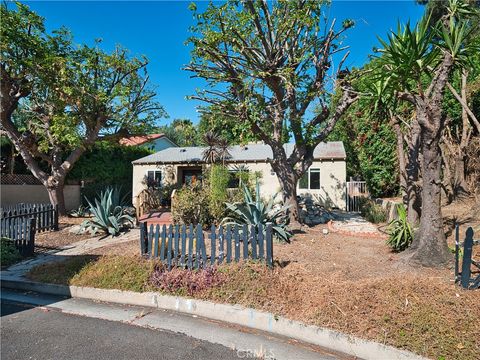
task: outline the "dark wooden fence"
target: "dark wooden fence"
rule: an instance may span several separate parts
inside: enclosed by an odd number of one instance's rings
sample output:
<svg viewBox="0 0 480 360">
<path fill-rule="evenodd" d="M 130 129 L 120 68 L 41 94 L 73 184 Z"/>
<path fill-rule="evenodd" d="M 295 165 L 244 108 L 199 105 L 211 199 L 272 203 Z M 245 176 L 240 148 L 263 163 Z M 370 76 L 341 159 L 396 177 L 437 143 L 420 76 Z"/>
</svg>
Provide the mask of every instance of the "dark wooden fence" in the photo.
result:
<svg viewBox="0 0 480 360">
<path fill-rule="evenodd" d="M 34 252 L 35 233 L 38 232 L 52 230 L 58 230 L 58 207 L 50 204 L 17 204 L 15 205 L 0 208 L 1 219 L 0 220 L 0 236 L 11 239 L 22 256 L 32 256 Z"/>
<path fill-rule="evenodd" d="M 173 266 L 177 266 L 197 269 L 216 264 L 235 262 L 245 259 L 264 260 L 268 266 L 273 267 L 273 253 L 272 226 L 268 223 L 264 228 L 261 224 L 257 229 L 253 226 L 233 226 L 229 225 L 216 227 L 212 226 L 209 232 L 204 232 L 201 225 L 193 226 L 177 225 L 149 226 L 145 223 L 141 223 L 140 240 L 141 255 L 147 255 L 152 258 L 158 258 L 167 265 L 169 269 Z"/>
<path fill-rule="evenodd" d="M 54 230 L 58 230 L 58 207 L 50 204 L 17 204 L 12 206 L 2 207 L 0 211 L 2 215 L 2 219 L 7 219 L 12 217 L 21 216 L 28 218 L 36 218 L 36 231 L 40 232 L 45 231 Z"/>
<path fill-rule="evenodd" d="M 32 256 L 34 253 L 34 243 L 36 228 L 36 219 L 32 217 L 30 218 L 23 215 L 15 215 L 8 217 L 3 217 L 0 221 L 0 234 L 1 236 L 12 240 L 22 256 Z"/>
<path fill-rule="evenodd" d="M 472 227 L 470 227 L 466 230 L 464 242 L 463 240 L 462 244 L 459 240 L 459 226 L 456 224 L 455 261 L 455 282 L 460 283 L 461 286 L 466 289 L 473 289 L 480 288 L 480 262 L 476 261 L 472 258 L 473 252 L 473 247 L 480 244 L 480 240 L 473 240 L 474 232 Z M 461 268 L 460 267 L 460 257 L 462 257 Z M 460 250 L 463 245 L 463 251 Z M 471 270 L 473 266 L 475 270 Z"/>
</svg>

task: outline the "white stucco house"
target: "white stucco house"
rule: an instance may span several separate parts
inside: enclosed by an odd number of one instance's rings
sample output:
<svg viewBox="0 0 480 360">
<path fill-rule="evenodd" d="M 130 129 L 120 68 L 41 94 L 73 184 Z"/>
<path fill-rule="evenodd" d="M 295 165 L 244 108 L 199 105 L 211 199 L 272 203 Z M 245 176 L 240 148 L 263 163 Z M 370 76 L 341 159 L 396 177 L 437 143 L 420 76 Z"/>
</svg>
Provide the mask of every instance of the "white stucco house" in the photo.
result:
<svg viewBox="0 0 480 360">
<path fill-rule="evenodd" d="M 145 179 L 147 178 L 161 184 L 186 184 L 202 177 L 202 172 L 206 165 L 202 158 L 204 147 L 170 147 L 153 154 L 133 161 L 133 179 L 132 200 L 135 205 L 137 197 L 145 187 Z M 298 195 L 310 197 L 327 207 L 345 209 L 346 161 L 346 153 L 342 142 L 325 142 L 319 144 L 314 151 L 314 161 L 306 174 L 298 183 L 297 187 Z M 225 161 L 232 173 L 241 165 L 243 169 L 247 169 L 251 172 L 260 172 L 262 176 L 260 181 L 262 197 L 267 198 L 280 191 L 278 178 L 268 162 L 272 156 L 272 152 L 269 146 L 262 143 L 255 143 L 251 144 L 232 146 L 229 150 L 231 156 Z M 294 144 L 284 144 L 287 155 L 293 150 Z"/>
</svg>

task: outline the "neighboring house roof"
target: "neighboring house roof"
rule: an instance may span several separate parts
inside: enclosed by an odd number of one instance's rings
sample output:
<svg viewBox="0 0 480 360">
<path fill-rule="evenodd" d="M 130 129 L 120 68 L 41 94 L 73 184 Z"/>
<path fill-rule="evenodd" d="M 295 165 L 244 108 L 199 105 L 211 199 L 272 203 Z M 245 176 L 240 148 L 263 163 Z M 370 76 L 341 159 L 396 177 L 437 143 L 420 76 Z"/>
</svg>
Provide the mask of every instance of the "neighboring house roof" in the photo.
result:
<svg viewBox="0 0 480 360">
<path fill-rule="evenodd" d="M 133 135 L 126 137 L 120 139 L 119 142 L 121 145 L 128 146 L 136 146 L 144 144 L 149 142 L 153 140 L 159 139 L 165 137 L 165 134 L 161 133 L 159 134 L 135 135 Z"/>
<path fill-rule="evenodd" d="M 203 152 L 207 147 L 171 147 L 134 161 L 133 164 L 181 163 L 203 163 Z M 273 157 L 270 146 L 263 144 L 248 144 L 246 145 L 236 145 L 229 148 L 230 157 L 225 161 L 230 162 L 257 162 L 266 161 Z M 346 153 L 342 141 L 337 142 L 325 142 L 318 144 L 314 151 L 314 160 L 327 159 L 346 159 Z M 288 157 L 293 150 L 294 144 L 285 144 L 284 146 Z"/>
</svg>

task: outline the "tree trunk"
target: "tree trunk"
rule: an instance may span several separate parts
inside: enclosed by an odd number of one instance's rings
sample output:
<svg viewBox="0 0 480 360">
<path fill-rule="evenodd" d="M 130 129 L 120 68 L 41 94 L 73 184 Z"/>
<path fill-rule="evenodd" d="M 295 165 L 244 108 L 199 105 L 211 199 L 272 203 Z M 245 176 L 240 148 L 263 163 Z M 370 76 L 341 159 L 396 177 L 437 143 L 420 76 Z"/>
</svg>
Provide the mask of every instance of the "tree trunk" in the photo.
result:
<svg viewBox="0 0 480 360">
<path fill-rule="evenodd" d="M 289 224 L 289 228 L 294 230 L 300 228 L 301 226 L 299 219 L 299 209 L 297 197 L 297 182 L 298 180 L 294 173 L 293 169 L 290 169 L 288 165 L 278 161 L 274 161 L 271 165 L 276 174 L 280 184 L 284 205 L 288 207 Z"/>
<path fill-rule="evenodd" d="M 412 245 L 406 254 L 411 261 L 426 266 L 432 267 L 445 265 L 450 260 L 450 255 L 443 227 L 443 220 L 441 212 L 441 156 L 438 135 L 430 132 L 425 129 L 422 132 L 422 151 L 423 155 L 422 170 L 423 183 L 422 198 L 422 214 L 419 228 L 415 233 Z"/>
<path fill-rule="evenodd" d="M 420 132 L 421 130 L 417 120 L 412 124 L 411 137 L 409 140 L 406 169 L 407 177 L 406 199 L 407 203 L 407 221 L 413 226 L 418 226 L 422 211 L 421 190 L 419 186 L 420 179 L 420 168 L 421 164 L 419 151 L 420 145 Z"/>
<path fill-rule="evenodd" d="M 399 169 L 400 183 L 402 198 L 405 205 L 407 206 L 408 202 L 407 191 L 407 177 L 405 157 L 404 144 L 404 139 L 403 135 L 398 119 L 394 116 L 392 116 L 391 120 L 394 130 L 396 136 L 397 146 L 396 146 Z"/>
<path fill-rule="evenodd" d="M 64 190 L 64 183 L 65 177 L 61 178 L 55 178 L 51 176 L 48 179 L 46 184 L 44 184 L 47 190 L 50 200 L 51 205 L 58 205 L 58 209 L 59 215 L 63 216 L 67 215 L 65 203 Z"/>
</svg>

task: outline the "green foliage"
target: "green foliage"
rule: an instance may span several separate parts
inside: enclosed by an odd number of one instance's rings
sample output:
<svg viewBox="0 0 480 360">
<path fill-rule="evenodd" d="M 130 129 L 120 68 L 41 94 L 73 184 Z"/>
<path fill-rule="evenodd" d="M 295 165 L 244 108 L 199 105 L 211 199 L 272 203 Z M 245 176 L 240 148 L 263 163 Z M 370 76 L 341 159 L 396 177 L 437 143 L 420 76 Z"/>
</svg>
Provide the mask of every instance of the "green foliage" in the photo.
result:
<svg viewBox="0 0 480 360">
<path fill-rule="evenodd" d="M 180 147 L 198 146 L 200 142 L 200 135 L 202 132 L 199 133 L 199 129 L 193 124 L 191 120 L 187 119 L 174 119 L 170 124 L 158 127 L 157 132 L 163 133 L 171 140 Z"/>
<path fill-rule="evenodd" d="M 211 223 L 211 216 L 209 208 L 210 202 L 209 193 L 209 189 L 208 187 L 197 182 L 196 184 L 189 186 L 185 186 L 183 187 L 175 193 L 174 203 L 172 209 L 172 215 L 175 223 L 190 225 L 188 224 L 201 224 L 205 227 Z"/>
<path fill-rule="evenodd" d="M 365 197 L 359 198 L 359 207 L 361 215 L 368 221 L 374 223 L 374 224 L 386 222 L 387 218 L 387 214 L 385 210 L 381 206 L 377 204 L 372 200 Z"/>
<path fill-rule="evenodd" d="M 89 208 L 81 204 L 78 208 L 71 211 L 70 211 L 69 215 L 72 217 L 78 218 L 81 217 L 86 217 L 90 215 L 90 213 Z"/>
<path fill-rule="evenodd" d="M 124 190 L 128 190 L 132 188 L 132 174 L 133 170 L 132 161 L 151 154 L 152 151 L 139 147 L 128 147 L 110 143 L 106 141 L 96 142 L 96 144 L 91 150 L 86 152 L 69 174 L 67 179 L 76 180 L 84 180 L 85 186 L 82 190 L 82 194 L 87 198 L 94 198 L 101 190 L 107 186 L 120 185 Z"/>
<path fill-rule="evenodd" d="M 226 209 L 225 204 L 228 200 L 228 196 L 227 191 L 230 178 L 230 174 L 228 170 L 225 166 L 214 164 L 209 170 L 208 178 L 209 194 L 209 210 L 211 215 L 214 220 L 220 219 L 224 217 Z"/>
<path fill-rule="evenodd" d="M 402 204 L 397 204 L 397 211 L 398 217 L 390 222 L 387 230 L 389 235 L 387 242 L 386 240 L 387 245 L 391 247 L 393 251 L 398 252 L 405 250 L 409 247 L 413 239 L 413 231 L 411 226 L 407 220 L 407 212 L 405 206 Z"/>
<path fill-rule="evenodd" d="M 81 228 L 88 231 L 93 234 L 95 234 L 99 231 L 114 236 L 118 235 L 121 231 L 125 229 L 128 224 L 133 225 L 134 220 L 133 217 L 128 214 L 124 206 L 125 200 L 120 197 L 120 188 L 116 187 L 110 187 L 100 193 L 99 197 L 95 199 L 94 204 L 87 199 L 89 206 L 89 210 L 93 216 L 93 218 L 83 222 Z"/>
<path fill-rule="evenodd" d="M 272 222 L 272 231 L 274 236 L 280 241 L 289 242 L 292 235 L 287 228 L 288 224 L 287 207 L 283 206 L 275 207 L 275 201 L 277 194 L 270 199 L 268 203 L 263 202 L 261 198 L 259 182 L 257 179 L 256 183 L 255 198 L 244 183 L 243 188 L 244 198 L 243 202 L 231 203 L 226 203 L 227 209 L 233 214 L 223 219 L 222 223 L 254 225 L 257 230 L 260 224 L 265 225 Z"/>
<path fill-rule="evenodd" d="M 0 263 L 2 267 L 7 267 L 21 260 L 22 256 L 16 248 L 13 241 L 10 239 L 2 237 L 0 240 L 1 247 L 0 252 Z"/>
</svg>

